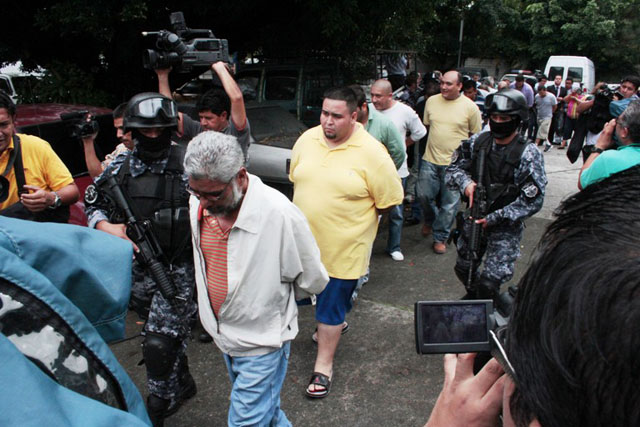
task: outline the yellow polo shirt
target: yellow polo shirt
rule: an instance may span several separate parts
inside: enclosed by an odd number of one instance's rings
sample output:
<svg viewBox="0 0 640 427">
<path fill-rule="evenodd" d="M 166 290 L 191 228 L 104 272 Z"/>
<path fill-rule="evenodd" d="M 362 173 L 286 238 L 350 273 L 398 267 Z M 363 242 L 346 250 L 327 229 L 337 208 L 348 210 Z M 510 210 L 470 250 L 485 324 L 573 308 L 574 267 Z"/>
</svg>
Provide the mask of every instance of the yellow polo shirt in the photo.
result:
<svg viewBox="0 0 640 427">
<path fill-rule="evenodd" d="M 22 159 L 26 184 L 37 186 L 48 191 L 56 191 L 74 182 L 72 175 L 62 161 L 56 154 L 51 147 L 49 143 L 35 136 L 23 134 L 19 134 L 21 143 Z M 14 169 L 13 167 L 6 177 L 10 182 L 9 196 L 6 201 L 0 204 L 0 210 L 5 208 L 19 201 Z M 4 172 L 7 166 L 10 155 L 14 148 L 14 141 L 12 137 L 12 140 L 7 148 L 0 156 L 0 174 Z"/>
<path fill-rule="evenodd" d="M 423 159 L 437 165 L 450 165 L 453 152 L 459 147 L 462 140 L 468 139 L 470 134 L 478 133 L 481 129 L 482 123 L 480 111 L 475 103 L 462 94 L 455 100 L 446 100 L 440 93 L 428 99 L 425 106 L 424 119 L 424 124 L 429 126 L 428 140 Z"/>
<path fill-rule="evenodd" d="M 349 140 L 334 148 L 328 147 L 324 139 L 321 125 L 307 130 L 297 141 L 292 151 L 290 178 L 294 185 L 293 201 L 305 215 L 320 249 L 322 262 L 331 277 L 342 279 L 357 279 L 366 272 L 370 252 L 377 230 L 377 209 L 383 209 L 403 203 L 403 189 L 394 165 L 384 146 L 367 133 L 358 122 Z"/>
</svg>

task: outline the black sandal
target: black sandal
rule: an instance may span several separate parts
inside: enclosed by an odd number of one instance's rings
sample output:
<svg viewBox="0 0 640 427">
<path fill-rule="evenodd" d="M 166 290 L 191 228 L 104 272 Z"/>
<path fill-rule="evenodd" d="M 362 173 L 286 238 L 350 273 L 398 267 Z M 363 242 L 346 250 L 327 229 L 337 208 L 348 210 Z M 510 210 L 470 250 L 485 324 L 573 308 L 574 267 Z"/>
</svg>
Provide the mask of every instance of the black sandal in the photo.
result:
<svg viewBox="0 0 640 427">
<path fill-rule="evenodd" d="M 308 386 L 305 392 L 308 397 L 317 399 L 326 397 L 329 393 L 331 385 L 331 379 L 327 376 L 321 373 L 317 372 L 313 372 L 313 373 Z M 312 385 L 319 386 L 325 388 L 322 390 L 310 391 L 308 387 Z"/>
</svg>

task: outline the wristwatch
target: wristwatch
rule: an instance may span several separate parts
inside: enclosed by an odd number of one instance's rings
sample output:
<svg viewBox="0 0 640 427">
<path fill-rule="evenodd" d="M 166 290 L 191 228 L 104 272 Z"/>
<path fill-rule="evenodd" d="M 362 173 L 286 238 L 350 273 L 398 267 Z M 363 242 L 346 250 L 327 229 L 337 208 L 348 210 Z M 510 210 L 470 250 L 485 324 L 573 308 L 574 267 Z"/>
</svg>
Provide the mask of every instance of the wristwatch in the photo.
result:
<svg viewBox="0 0 640 427">
<path fill-rule="evenodd" d="M 53 193 L 55 197 L 54 201 L 52 205 L 48 206 L 49 209 L 56 209 L 61 206 L 62 202 L 60 197 L 57 192 L 53 191 Z"/>
<path fill-rule="evenodd" d="M 603 153 L 604 150 L 601 148 L 593 146 L 595 147 L 592 149 L 592 153 L 596 153 L 600 154 Z"/>
</svg>

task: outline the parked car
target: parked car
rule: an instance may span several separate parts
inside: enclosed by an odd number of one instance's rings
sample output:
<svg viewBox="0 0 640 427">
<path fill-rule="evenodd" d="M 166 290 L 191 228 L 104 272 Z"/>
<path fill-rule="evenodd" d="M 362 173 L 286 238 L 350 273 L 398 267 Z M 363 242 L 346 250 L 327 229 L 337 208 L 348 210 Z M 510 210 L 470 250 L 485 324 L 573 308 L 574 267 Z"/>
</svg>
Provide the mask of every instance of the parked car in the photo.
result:
<svg viewBox="0 0 640 427">
<path fill-rule="evenodd" d="M 343 78 L 335 63 L 319 62 L 320 63 L 270 63 L 250 64 L 241 67 L 234 77 L 242 91 L 247 105 L 276 105 L 291 113 L 299 120 L 309 127 L 319 124 L 319 120 L 323 94 L 326 89 L 343 84 Z M 195 79 L 188 82 L 176 90 L 178 102 L 183 101 L 194 102 L 197 97 L 213 86 L 211 71 L 207 71 Z"/>
<path fill-rule="evenodd" d="M 534 87 L 538 81 L 534 74 L 525 74 L 523 73 L 525 80 L 525 82 Z M 504 80 L 506 77 L 512 84 L 513 82 L 514 84 L 516 76 L 520 73 L 506 73 L 508 74 L 504 74 L 500 80 Z"/>
</svg>

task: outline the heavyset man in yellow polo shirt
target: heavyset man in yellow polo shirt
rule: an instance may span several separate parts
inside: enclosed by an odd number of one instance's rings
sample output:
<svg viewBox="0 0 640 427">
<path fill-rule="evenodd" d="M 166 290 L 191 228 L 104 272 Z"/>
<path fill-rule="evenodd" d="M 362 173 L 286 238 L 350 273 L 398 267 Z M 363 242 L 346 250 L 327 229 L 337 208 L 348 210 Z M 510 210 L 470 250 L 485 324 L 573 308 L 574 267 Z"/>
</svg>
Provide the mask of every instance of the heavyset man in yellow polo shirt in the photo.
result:
<svg viewBox="0 0 640 427">
<path fill-rule="evenodd" d="M 67 222 L 69 215 L 68 206 L 76 202 L 79 196 L 79 192 L 69 171 L 47 142 L 35 136 L 15 133 L 16 106 L 6 92 L 0 91 L 0 174 L 5 177 L 9 185 L 7 198 L 0 203 L 0 214 L 13 217 L 41 221 Z M 16 168 L 21 169 L 24 177 L 25 184 L 22 189 L 18 189 L 16 177 Z M 21 154 L 17 158 L 16 141 L 19 141 Z"/>
<path fill-rule="evenodd" d="M 333 358 L 339 342 L 346 314 L 351 309 L 351 296 L 359 278 L 366 272 L 371 248 L 376 234 L 378 214 L 402 202 L 403 192 L 400 180 L 392 160 L 382 144 L 369 135 L 357 121 L 356 98 L 352 89 L 339 87 L 325 93 L 320 120 L 321 125 L 308 130 L 298 140 L 293 148 L 290 171 L 290 178 L 294 185 L 294 202 L 304 213 L 320 249 L 322 261 L 330 276 L 329 283 L 323 292 L 317 295 L 316 318 L 318 325 L 318 351 L 313 375 L 306 392 L 310 398 L 324 398 L 329 392 L 333 370 Z"/>
</svg>

